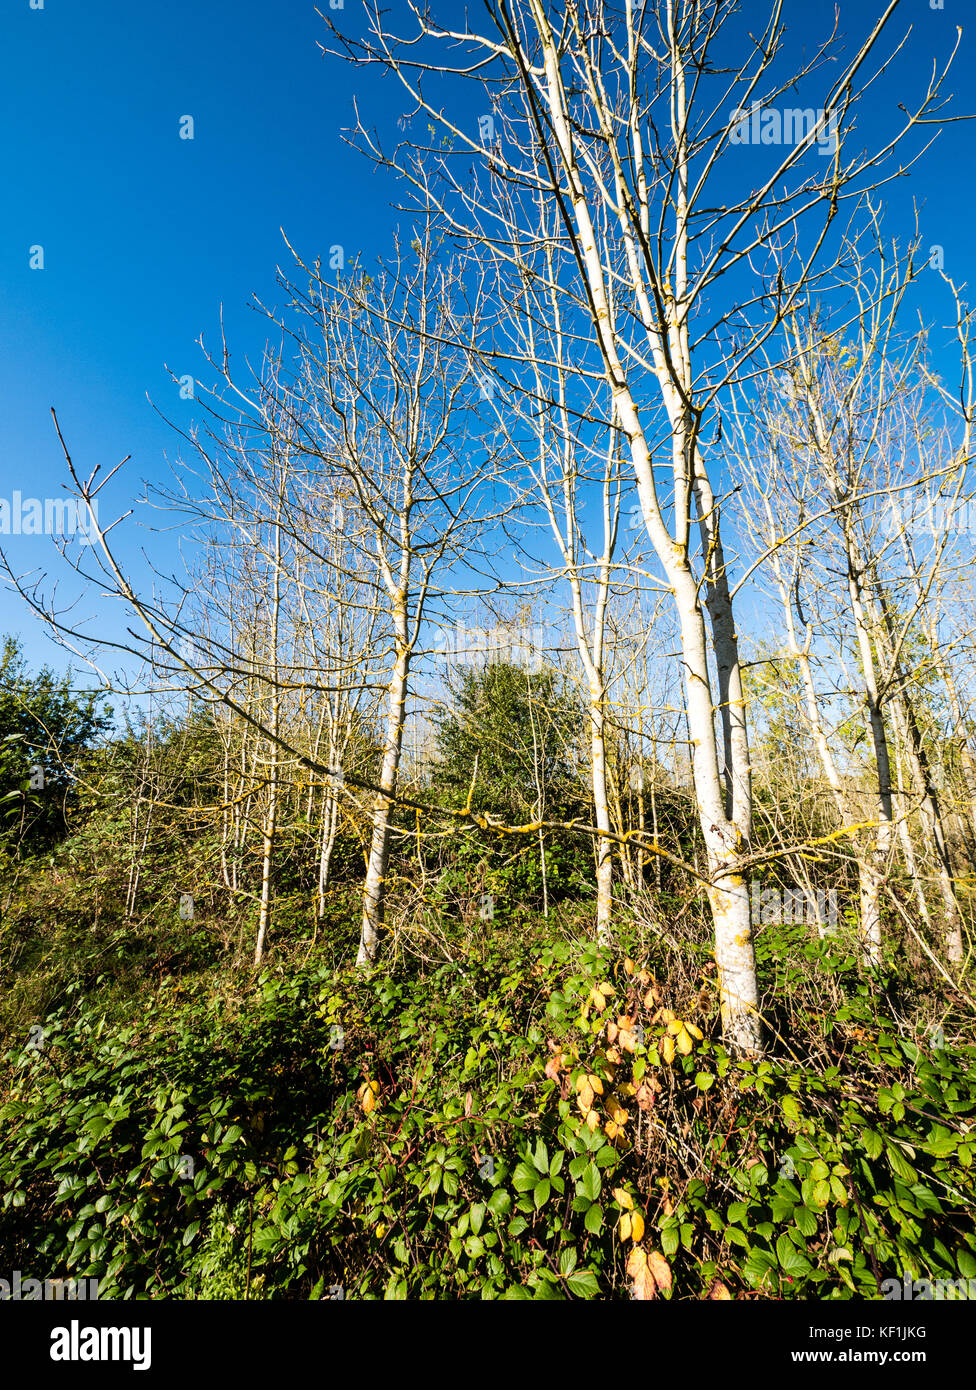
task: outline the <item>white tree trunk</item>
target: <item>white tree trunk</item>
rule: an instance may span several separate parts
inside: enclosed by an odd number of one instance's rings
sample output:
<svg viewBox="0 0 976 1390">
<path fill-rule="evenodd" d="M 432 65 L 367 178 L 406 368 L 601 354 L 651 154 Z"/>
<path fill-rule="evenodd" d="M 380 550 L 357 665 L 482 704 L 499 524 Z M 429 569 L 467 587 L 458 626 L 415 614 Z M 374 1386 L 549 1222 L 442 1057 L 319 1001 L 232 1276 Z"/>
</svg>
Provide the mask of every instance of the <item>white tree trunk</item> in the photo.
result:
<svg viewBox="0 0 976 1390">
<path fill-rule="evenodd" d="M 398 771 L 402 748 L 410 654 L 405 644 L 400 642 L 398 648 L 393 677 L 388 688 L 386 725 L 380 783 L 381 790 L 375 799 L 372 817 L 372 836 L 365 883 L 360 943 L 357 955 L 357 965 L 361 968 L 373 964 L 378 951 L 385 913 L 385 890 L 389 858 L 391 813 L 397 785 Z"/>
</svg>

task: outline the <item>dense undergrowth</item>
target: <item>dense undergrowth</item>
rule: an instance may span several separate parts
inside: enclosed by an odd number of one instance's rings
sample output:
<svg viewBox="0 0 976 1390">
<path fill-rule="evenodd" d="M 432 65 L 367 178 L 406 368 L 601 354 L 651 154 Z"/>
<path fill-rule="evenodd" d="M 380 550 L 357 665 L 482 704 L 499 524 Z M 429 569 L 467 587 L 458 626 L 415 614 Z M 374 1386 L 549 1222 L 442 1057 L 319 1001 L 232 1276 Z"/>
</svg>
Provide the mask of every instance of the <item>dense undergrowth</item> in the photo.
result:
<svg viewBox="0 0 976 1390">
<path fill-rule="evenodd" d="M 601 952 L 567 916 L 472 936 L 439 963 L 401 951 L 366 976 L 344 967 L 334 942 L 283 950 L 258 976 L 187 949 L 162 978 L 126 995 L 112 974 L 66 993 L 41 1028 L 8 1030 L 0 1124 L 0 1265 L 40 1276 L 97 1277 L 102 1298 L 880 1298 L 887 1278 L 976 1278 L 976 1057 L 963 1004 L 918 971 L 866 976 L 841 934 L 822 943 L 801 928 L 767 928 L 758 936 L 770 1052 L 759 1062 L 729 1056 L 718 1039 L 713 967 L 706 947 L 676 947 L 635 927 Z M 930 1026 L 938 994 L 942 1028 Z"/>
</svg>

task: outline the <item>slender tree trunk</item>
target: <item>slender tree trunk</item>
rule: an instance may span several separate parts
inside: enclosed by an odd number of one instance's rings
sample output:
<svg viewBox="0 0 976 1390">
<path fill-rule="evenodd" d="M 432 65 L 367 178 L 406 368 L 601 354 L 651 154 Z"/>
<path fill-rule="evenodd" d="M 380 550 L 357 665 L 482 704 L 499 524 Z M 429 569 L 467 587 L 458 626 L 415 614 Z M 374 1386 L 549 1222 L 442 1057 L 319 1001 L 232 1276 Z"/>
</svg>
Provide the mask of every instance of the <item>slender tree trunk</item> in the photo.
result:
<svg viewBox="0 0 976 1390">
<path fill-rule="evenodd" d="M 410 651 L 406 644 L 404 620 L 403 637 L 399 640 L 393 676 L 388 688 L 386 725 L 380 784 L 381 790 L 374 802 L 372 820 L 373 828 L 365 883 L 360 943 L 357 956 L 357 965 L 361 968 L 372 964 L 376 957 L 385 916 L 385 891 L 391 832 L 391 812 L 397 785 L 398 771 L 402 748 L 409 669 Z"/>
<path fill-rule="evenodd" d="M 896 776 L 898 800 L 896 816 L 900 841 L 907 871 L 912 882 L 914 894 L 921 919 L 930 930 L 932 925 L 920 867 L 917 862 L 910 824 L 909 805 L 904 776 L 904 741 L 899 739 L 896 743 Z"/>
<path fill-rule="evenodd" d="M 255 945 L 254 964 L 259 967 L 265 957 L 270 920 L 273 858 L 276 840 L 278 800 L 277 749 L 271 751 L 272 767 L 267 810 L 262 835 L 261 886 L 258 931 Z"/>
<path fill-rule="evenodd" d="M 611 825 L 607 788 L 604 700 L 603 684 L 591 684 L 589 709 L 591 762 L 591 778 L 596 828 L 598 832 L 596 848 L 597 908 L 597 941 L 607 945 L 612 914 L 612 846 L 609 836 Z"/>
<path fill-rule="evenodd" d="M 881 896 L 891 857 L 893 826 L 890 761 L 888 743 L 880 701 L 873 677 L 873 661 L 868 653 L 867 664 L 869 669 L 866 716 L 876 764 L 878 788 L 877 812 L 878 822 L 874 845 L 859 866 L 861 913 L 861 941 L 865 962 L 872 967 L 880 964 L 882 940 Z"/>
<path fill-rule="evenodd" d="M 694 786 L 710 881 L 707 893 L 713 919 L 723 1027 L 726 1036 L 739 1047 L 754 1052 L 761 1049 L 761 1034 L 748 885 L 741 872 L 740 859 L 749 847 L 740 830 L 726 815 L 726 792 L 715 735 L 714 712 L 707 662 L 707 642 L 704 618 L 698 599 L 698 583 L 687 565 L 676 575 L 675 595 L 681 631 Z"/>
<path fill-rule="evenodd" d="M 892 698 L 892 714 L 919 802 L 919 808 L 933 852 L 935 873 L 943 905 L 944 923 L 944 942 L 947 959 L 954 964 L 960 963 L 964 956 L 960 908 L 955 893 L 951 863 L 938 799 L 932 784 L 919 729 L 908 699 L 902 692 Z"/>
</svg>

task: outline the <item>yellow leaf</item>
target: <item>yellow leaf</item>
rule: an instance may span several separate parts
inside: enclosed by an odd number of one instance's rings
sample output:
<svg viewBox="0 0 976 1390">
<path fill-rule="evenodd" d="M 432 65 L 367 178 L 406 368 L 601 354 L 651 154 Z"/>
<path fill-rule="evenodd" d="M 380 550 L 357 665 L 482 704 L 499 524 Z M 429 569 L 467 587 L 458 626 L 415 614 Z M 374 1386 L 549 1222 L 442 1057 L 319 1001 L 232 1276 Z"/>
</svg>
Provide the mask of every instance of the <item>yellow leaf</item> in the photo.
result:
<svg viewBox="0 0 976 1390">
<path fill-rule="evenodd" d="M 676 1038 L 676 1045 L 677 1049 L 681 1054 L 686 1056 L 690 1054 L 693 1048 L 692 1038 L 683 1026 Z"/>
<path fill-rule="evenodd" d="M 619 1225 L 619 1237 L 622 1243 L 629 1239 L 631 1234 L 631 1216 L 626 1213 L 620 1218 Z"/>
<path fill-rule="evenodd" d="M 612 1094 L 606 1098 L 606 1106 L 607 1112 L 611 1119 L 618 1125 L 623 1126 L 629 1117 L 628 1113 L 620 1104 L 619 1099 Z"/>
<path fill-rule="evenodd" d="M 635 1243 L 642 1240 L 645 1228 L 643 1216 L 638 1212 L 634 1212 L 631 1218 L 631 1233 L 632 1239 Z"/>
<path fill-rule="evenodd" d="M 385 1223 L 378 1223 L 375 1229 L 376 1236 L 381 1239 L 386 1233 L 388 1228 Z"/>
<path fill-rule="evenodd" d="M 686 1030 L 696 1039 L 699 1041 L 703 1041 L 703 1034 L 695 1025 L 686 1022 L 685 1025 Z"/>
<path fill-rule="evenodd" d="M 591 1110 L 586 1116 L 586 1124 L 591 1133 L 595 1131 L 599 1125 L 599 1116 L 596 1110 Z"/>
<path fill-rule="evenodd" d="M 603 1095 L 604 1087 L 601 1078 L 595 1075 L 590 1074 L 587 1079 L 594 1092 L 599 1095 Z"/>
<path fill-rule="evenodd" d="M 617 1188 L 613 1190 L 613 1195 L 619 1205 L 629 1211 L 633 1211 L 633 1200 L 624 1188 Z"/>
<path fill-rule="evenodd" d="M 633 975 L 636 967 L 633 961 L 628 957 L 624 962 L 624 970 L 629 975 Z"/>
<path fill-rule="evenodd" d="M 728 1288 L 720 1280 L 715 1279 L 710 1288 L 708 1296 L 709 1300 L 732 1301 L 732 1296 Z"/>
<path fill-rule="evenodd" d="M 666 1035 L 662 1042 L 661 1050 L 665 1062 L 669 1064 L 672 1063 L 675 1055 L 675 1046 L 674 1039 Z"/>
<path fill-rule="evenodd" d="M 364 1114 L 368 1115 L 375 1109 L 380 1084 L 376 1081 L 371 1081 L 363 1084 L 359 1089 L 358 1096 Z"/>
</svg>

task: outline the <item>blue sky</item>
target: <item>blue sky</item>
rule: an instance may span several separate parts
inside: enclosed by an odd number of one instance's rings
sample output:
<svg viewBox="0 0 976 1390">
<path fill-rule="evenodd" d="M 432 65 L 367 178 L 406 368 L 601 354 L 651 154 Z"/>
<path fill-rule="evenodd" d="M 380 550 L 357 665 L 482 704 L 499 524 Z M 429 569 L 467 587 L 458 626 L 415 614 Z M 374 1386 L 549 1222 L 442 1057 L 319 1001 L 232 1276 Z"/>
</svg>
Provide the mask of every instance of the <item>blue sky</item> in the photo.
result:
<svg viewBox="0 0 976 1390">
<path fill-rule="evenodd" d="M 119 510 L 129 506 L 143 478 L 164 479 L 179 443 L 146 397 L 185 428 L 193 413 L 164 370 L 207 376 L 195 338 L 215 339 L 221 303 L 233 351 L 254 353 L 264 338 L 262 322 L 246 306 L 252 292 L 275 301 L 274 269 L 287 258 L 279 227 L 309 256 L 342 244 L 347 259 L 386 252 L 396 221 L 396 187 L 340 138 L 357 97 L 365 118 L 392 137 L 404 102 L 391 82 L 322 55 L 317 46 L 326 31 L 310 0 L 167 0 L 44 0 L 44 10 L 31 10 L 29 0 L 6 0 L 0 20 L 3 216 L 0 222 L 0 365 L 4 389 L 0 425 L 0 495 L 57 496 L 65 472 L 48 411 L 54 404 L 81 472 L 133 456 L 110 494 Z M 974 207 L 972 146 L 976 125 L 951 124 L 915 174 L 888 190 L 889 232 L 905 229 L 912 196 L 923 202 L 925 240 L 944 245 L 947 271 L 960 281 L 972 280 Z M 891 36 L 915 25 L 907 51 L 877 91 L 867 118 L 889 126 L 896 103 L 925 81 L 934 56 L 945 55 L 969 7 L 959 0 L 932 11 L 928 0 L 904 0 Z M 949 84 L 957 114 L 976 109 L 976 52 L 967 35 Z M 30 658 L 61 659 L 13 597 L 4 600 L 3 629 L 21 633 Z M 800 41 L 812 40 L 830 22 L 833 4 L 787 2 L 787 13 Z M 860 36 L 881 12 L 880 0 L 844 0 L 840 26 Z M 50 565 L 50 541 L 21 538 L 9 547 L 16 568 Z M 363 23 L 359 0 L 347 0 L 339 20 L 353 30 Z M 138 546 L 154 539 L 131 529 L 121 551 L 135 565 Z M 44 270 L 29 269 L 29 247 L 44 247 Z M 180 118 L 193 116 L 194 140 L 179 139 Z"/>
</svg>

